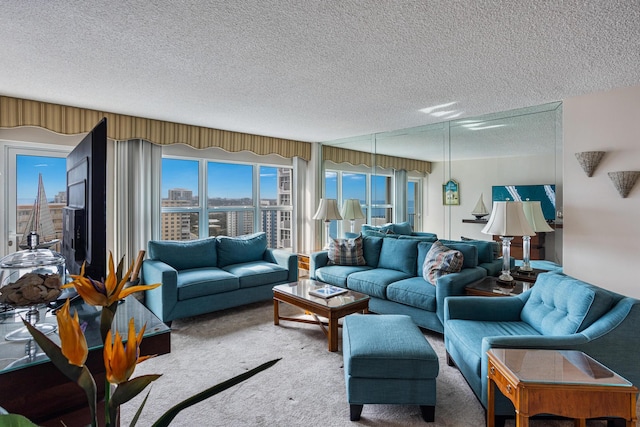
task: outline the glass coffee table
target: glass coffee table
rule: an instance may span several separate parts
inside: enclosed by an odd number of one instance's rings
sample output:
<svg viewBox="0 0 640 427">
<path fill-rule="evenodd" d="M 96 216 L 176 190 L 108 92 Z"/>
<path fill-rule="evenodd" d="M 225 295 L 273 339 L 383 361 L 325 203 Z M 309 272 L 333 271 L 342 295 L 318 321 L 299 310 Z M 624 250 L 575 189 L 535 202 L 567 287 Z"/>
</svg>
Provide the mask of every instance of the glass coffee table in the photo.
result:
<svg viewBox="0 0 640 427">
<path fill-rule="evenodd" d="M 612 417 L 625 419 L 627 427 L 636 426 L 636 395 L 639 390 L 628 381 L 584 353 L 572 350 L 508 349 L 490 349 L 488 353 L 487 427 L 493 427 L 495 422 L 494 409 L 495 396 L 494 385 L 513 403 L 516 411 L 516 427 L 529 426 L 529 418 L 538 414 L 551 414 L 575 419 L 575 426 L 585 427 L 587 418 L 597 418 Z"/>
<path fill-rule="evenodd" d="M 305 323 L 318 324 L 328 337 L 328 350 L 334 352 L 338 350 L 338 337 L 339 319 L 353 313 L 368 313 L 369 296 L 355 291 L 350 291 L 328 298 L 324 298 L 311 295 L 310 291 L 322 289 L 326 284 L 309 279 L 304 279 L 297 282 L 275 286 L 273 290 L 274 312 L 274 325 L 279 325 L 280 320 L 284 320 Z M 295 317 L 284 317 L 279 315 L 279 306 L 281 302 L 289 304 L 313 314 L 314 320 Z M 319 317 L 327 318 L 326 322 L 322 321 Z"/>
</svg>

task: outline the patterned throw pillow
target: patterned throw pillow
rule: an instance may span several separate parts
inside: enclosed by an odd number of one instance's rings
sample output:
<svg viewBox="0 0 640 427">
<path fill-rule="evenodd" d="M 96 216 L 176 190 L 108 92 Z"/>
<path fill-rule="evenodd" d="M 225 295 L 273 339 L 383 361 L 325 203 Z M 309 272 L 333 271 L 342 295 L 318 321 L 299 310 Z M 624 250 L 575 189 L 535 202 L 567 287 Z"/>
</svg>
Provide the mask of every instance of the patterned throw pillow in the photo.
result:
<svg viewBox="0 0 640 427">
<path fill-rule="evenodd" d="M 423 266 L 423 278 L 430 283 L 435 285 L 438 278 L 450 273 L 459 272 L 463 266 L 464 258 L 463 254 L 459 251 L 451 249 L 443 245 L 440 241 L 434 242 L 426 256 Z"/>
<path fill-rule="evenodd" d="M 363 255 L 363 239 L 361 235 L 357 236 L 359 237 L 347 239 L 331 239 L 328 255 L 329 263 L 330 264 L 350 266 L 357 265 L 366 265 L 366 261 Z"/>
</svg>

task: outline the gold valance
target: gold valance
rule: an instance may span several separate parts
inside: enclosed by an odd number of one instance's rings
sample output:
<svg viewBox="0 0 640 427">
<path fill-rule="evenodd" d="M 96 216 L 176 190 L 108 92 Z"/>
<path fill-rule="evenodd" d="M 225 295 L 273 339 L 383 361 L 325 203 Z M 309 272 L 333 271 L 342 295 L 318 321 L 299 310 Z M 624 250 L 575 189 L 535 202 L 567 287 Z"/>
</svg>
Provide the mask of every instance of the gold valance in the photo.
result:
<svg viewBox="0 0 640 427">
<path fill-rule="evenodd" d="M 107 117 L 108 126 L 107 133 L 108 138 L 116 140 L 143 139 L 162 145 L 183 143 L 199 149 L 215 147 L 231 152 L 249 151 L 259 155 L 276 154 L 286 158 L 300 157 L 308 162 L 311 158 L 311 143 L 228 131 L 111 113 L 47 103 L 43 102 L 0 96 L 0 127 L 7 128 L 26 126 L 41 127 L 62 134 L 79 134 L 89 132 L 103 117 Z"/>
<path fill-rule="evenodd" d="M 414 171 L 425 173 L 431 173 L 431 162 L 377 154 L 375 156 L 371 153 L 341 148 L 327 145 L 322 145 L 322 154 L 323 160 L 327 160 L 336 163 L 348 163 L 352 165 L 364 165 L 368 167 L 376 166 L 387 169 Z"/>
</svg>

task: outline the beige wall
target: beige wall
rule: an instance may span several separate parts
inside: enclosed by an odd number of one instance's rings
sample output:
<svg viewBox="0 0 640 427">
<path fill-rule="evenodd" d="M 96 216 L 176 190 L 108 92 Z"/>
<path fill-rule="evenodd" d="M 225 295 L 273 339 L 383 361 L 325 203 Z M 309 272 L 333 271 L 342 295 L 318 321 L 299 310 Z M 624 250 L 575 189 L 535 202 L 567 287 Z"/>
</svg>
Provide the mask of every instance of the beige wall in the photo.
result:
<svg viewBox="0 0 640 427">
<path fill-rule="evenodd" d="M 563 101 L 564 241 L 563 261 L 565 274 L 632 297 L 640 298 L 640 281 L 638 274 L 640 247 L 640 182 L 636 185 L 624 200 L 618 193 L 606 173 L 613 171 L 640 170 L 640 85 L 567 99 Z M 576 152 L 594 150 L 607 152 L 592 177 L 588 178 L 574 157 Z"/>
<path fill-rule="evenodd" d="M 520 185 L 553 184 L 557 183 L 555 168 L 555 154 L 521 157 L 511 157 L 456 161 L 450 164 L 451 175 L 460 185 L 460 206 L 443 207 L 442 196 L 442 184 L 447 180 L 445 176 L 449 169 L 449 165 L 442 162 L 434 162 L 432 172 L 428 177 L 428 206 L 425 216 L 425 230 L 437 233 L 439 237 L 458 240 L 463 236 L 483 240 L 491 240 L 491 236 L 482 233 L 483 224 L 462 223 L 462 219 L 474 219 L 471 213 L 481 194 L 488 211 L 492 206 L 492 185 Z M 554 249 L 556 233 L 548 233 L 546 237 L 546 259 L 561 263 L 562 257 L 561 249 Z"/>
</svg>

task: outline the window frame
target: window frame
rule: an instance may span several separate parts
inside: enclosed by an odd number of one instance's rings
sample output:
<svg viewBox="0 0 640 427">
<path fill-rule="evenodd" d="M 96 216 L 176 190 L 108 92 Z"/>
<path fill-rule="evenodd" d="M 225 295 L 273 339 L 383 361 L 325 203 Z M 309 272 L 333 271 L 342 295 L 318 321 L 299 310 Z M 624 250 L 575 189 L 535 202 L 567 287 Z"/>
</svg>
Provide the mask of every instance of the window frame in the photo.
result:
<svg viewBox="0 0 640 427">
<path fill-rule="evenodd" d="M 198 205 L 190 207 L 161 207 L 161 217 L 165 213 L 198 213 L 198 238 L 210 237 L 209 232 L 209 215 L 214 213 L 237 212 L 251 212 L 253 232 L 265 231 L 262 226 L 262 213 L 268 211 L 283 212 L 290 212 L 291 224 L 295 224 L 295 213 L 294 206 L 296 196 L 293 191 L 295 175 L 295 168 L 291 165 L 276 164 L 265 162 L 258 162 L 222 159 L 211 157 L 193 157 L 186 155 L 163 153 L 162 159 L 190 160 L 198 162 Z M 210 163 L 218 163 L 251 166 L 252 192 L 251 190 L 252 206 L 209 206 L 208 199 L 208 169 Z M 260 200 L 260 167 L 290 170 L 290 204 L 288 205 L 262 207 Z M 291 245 L 287 247 L 278 248 L 293 251 L 295 246 L 295 234 L 292 228 L 289 240 Z M 277 186 L 281 182 L 277 181 Z M 278 244 L 281 239 L 277 239 Z"/>
</svg>

